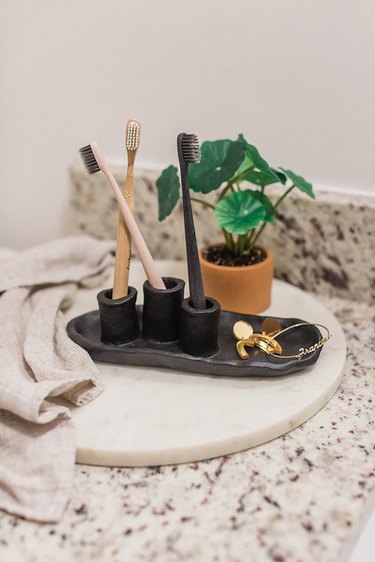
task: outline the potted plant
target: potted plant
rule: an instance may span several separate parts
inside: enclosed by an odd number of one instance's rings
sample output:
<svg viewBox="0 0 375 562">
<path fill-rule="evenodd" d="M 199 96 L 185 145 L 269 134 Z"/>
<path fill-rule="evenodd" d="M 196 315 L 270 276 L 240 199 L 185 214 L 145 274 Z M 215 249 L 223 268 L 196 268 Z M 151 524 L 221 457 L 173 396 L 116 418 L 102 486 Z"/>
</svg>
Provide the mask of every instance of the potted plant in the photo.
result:
<svg viewBox="0 0 375 562">
<path fill-rule="evenodd" d="M 217 222 L 223 233 L 223 241 L 200 250 L 200 256 L 202 273 L 206 294 L 215 298 L 221 303 L 223 309 L 247 313 L 258 313 L 269 307 L 273 274 L 273 255 L 271 249 L 260 246 L 260 237 L 268 223 L 275 223 L 277 210 L 284 199 L 296 188 L 314 199 L 313 186 L 302 177 L 288 169 L 271 167 L 261 155 L 255 146 L 247 142 L 241 133 L 236 140 L 220 140 L 204 142 L 201 147 L 201 159 L 200 163 L 189 166 L 189 184 L 192 191 L 192 201 L 204 205 L 215 213 Z M 180 183 L 176 166 L 168 166 L 157 180 L 159 208 L 159 220 L 163 220 L 172 212 L 180 197 Z M 271 201 L 266 192 L 272 184 L 280 184 L 285 187 L 278 199 Z M 195 195 L 198 193 L 206 195 L 217 190 L 217 195 L 214 202 Z"/>
</svg>

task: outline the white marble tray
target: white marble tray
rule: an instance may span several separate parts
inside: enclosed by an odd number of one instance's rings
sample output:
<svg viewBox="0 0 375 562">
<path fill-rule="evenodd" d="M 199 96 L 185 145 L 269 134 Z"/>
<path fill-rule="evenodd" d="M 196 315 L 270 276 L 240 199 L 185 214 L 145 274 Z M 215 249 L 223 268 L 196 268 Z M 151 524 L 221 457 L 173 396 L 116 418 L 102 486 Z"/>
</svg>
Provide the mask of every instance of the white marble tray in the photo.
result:
<svg viewBox="0 0 375 562">
<path fill-rule="evenodd" d="M 76 428 L 77 462 L 82 463 L 109 466 L 148 466 L 195 461 L 235 452 L 258 445 L 290 431 L 312 416 L 330 400 L 340 383 L 346 355 L 346 346 L 343 332 L 335 317 L 311 295 L 280 281 L 274 281 L 272 305 L 265 313 L 272 316 L 297 317 L 327 325 L 332 333 L 332 339 L 324 348 L 316 365 L 300 373 L 269 379 L 256 378 L 238 379 L 181 373 L 153 368 L 129 367 L 97 363 L 105 384 L 105 392 L 93 402 L 81 408 L 71 407 Z M 73 306 L 68 311 L 69 319 L 95 308 L 97 290 L 80 290 Z M 181 262 L 160 262 L 162 275 L 186 278 L 185 265 Z M 139 263 L 133 261 L 131 273 L 131 284 L 140 291 L 139 298 L 141 303 L 141 290 L 144 279 L 143 271 Z"/>
</svg>

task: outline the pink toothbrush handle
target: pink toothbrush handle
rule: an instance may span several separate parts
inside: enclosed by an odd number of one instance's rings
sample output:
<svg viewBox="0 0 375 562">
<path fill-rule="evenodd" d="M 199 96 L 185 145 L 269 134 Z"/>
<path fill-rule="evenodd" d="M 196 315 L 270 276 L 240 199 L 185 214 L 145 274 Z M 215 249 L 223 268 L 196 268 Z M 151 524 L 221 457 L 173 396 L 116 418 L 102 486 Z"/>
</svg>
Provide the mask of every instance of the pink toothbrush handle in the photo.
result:
<svg viewBox="0 0 375 562">
<path fill-rule="evenodd" d="M 155 265 L 154 261 L 142 235 L 134 218 L 115 179 L 112 173 L 107 167 L 103 167 L 102 170 L 106 176 L 112 188 L 125 222 L 135 244 L 148 280 L 151 286 L 158 289 L 166 289 L 165 285 Z"/>
</svg>

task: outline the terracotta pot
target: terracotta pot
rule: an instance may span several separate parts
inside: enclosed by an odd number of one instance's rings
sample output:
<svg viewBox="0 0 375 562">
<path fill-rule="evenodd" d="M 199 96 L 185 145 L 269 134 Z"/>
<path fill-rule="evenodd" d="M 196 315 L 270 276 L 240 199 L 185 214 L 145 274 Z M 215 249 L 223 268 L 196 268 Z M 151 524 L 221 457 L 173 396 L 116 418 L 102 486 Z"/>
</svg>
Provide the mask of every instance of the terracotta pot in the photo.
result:
<svg viewBox="0 0 375 562">
<path fill-rule="evenodd" d="M 274 259 L 272 251 L 267 248 L 263 248 L 267 255 L 266 259 L 262 262 L 252 265 L 241 267 L 234 267 L 217 265 L 207 261 L 202 255 L 202 250 L 199 254 L 203 280 L 206 295 L 215 298 L 221 305 L 222 309 L 242 313 L 253 314 L 257 314 L 265 310 L 270 305 L 271 299 L 271 290 L 274 266 Z"/>
</svg>

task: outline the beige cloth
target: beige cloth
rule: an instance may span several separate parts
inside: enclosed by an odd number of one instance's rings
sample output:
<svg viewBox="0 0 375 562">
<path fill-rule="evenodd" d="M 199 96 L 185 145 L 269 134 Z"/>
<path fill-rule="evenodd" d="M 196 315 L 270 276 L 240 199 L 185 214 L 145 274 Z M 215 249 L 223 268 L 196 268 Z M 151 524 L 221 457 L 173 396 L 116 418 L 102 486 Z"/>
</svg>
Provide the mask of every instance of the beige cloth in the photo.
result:
<svg viewBox="0 0 375 562">
<path fill-rule="evenodd" d="M 75 405 L 81 406 L 96 397 L 103 389 L 96 367 L 87 353 L 69 339 L 62 309 L 69 304 L 78 286 L 91 287 L 101 283 L 108 267 L 113 264 L 113 242 L 96 240 L 88 237 L 67 237 L 0 259 L 0 507 L 8 512 L 39 521 L 59 521 L 69 499 L 72 484 L 75 453 L 74 427 L 67 407 L 48 402 L 46 398 L 62 395 Z"/>
</svg>

